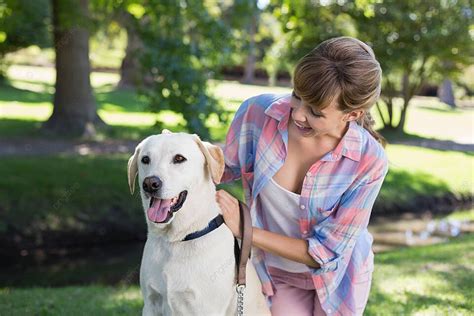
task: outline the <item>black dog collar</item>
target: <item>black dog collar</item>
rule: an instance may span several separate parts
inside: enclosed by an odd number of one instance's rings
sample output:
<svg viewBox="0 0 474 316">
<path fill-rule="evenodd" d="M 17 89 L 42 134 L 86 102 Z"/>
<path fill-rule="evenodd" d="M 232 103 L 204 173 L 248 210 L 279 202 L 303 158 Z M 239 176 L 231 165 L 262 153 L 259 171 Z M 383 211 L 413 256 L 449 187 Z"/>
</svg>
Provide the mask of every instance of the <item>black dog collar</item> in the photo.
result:
<svg viewBox="0 0 474 316">
<path fill-rule="evenodd" d="M 202 230 L 198 231 L 192 233 L 187 235 L 183 240 L 183 241 L 187 241 L 195 239 L 203 236 L 210 232 L 211 232 L 216 229 L 224 223 L 223 215 L 219 214 L 209 222 L 208 226 Z"/>
</svg>

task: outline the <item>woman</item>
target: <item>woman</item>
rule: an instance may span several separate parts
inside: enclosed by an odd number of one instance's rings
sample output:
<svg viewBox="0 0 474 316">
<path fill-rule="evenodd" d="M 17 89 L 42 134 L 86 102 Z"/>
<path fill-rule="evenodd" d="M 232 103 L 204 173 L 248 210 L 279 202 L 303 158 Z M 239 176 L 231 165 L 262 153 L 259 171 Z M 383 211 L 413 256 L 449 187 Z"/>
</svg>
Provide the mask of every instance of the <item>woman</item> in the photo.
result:
<svg viewBox="0 0 474 316">
<path fill-rule="evenodd" d="M 254 229 L 253 240 L 254 251 L 252 260 L 262 282 L 263 292 L 270 299 L 272 315 L 361 315 L 366 305 L 371 285 L 373 266 L 372 237 L 367 228 L 372 207 L 388 170 L 383 138 L 372 129 L 373 121 L 369 113 L 379 96 L 381 88 L 381 69 L 371 48 L 359 40 L 346 36 L 324 41 L 299 61 L 295 69 L 293 81 L 294 89 L 291 95 L 261 95 L 245 101 L 237 111 L 227 135 L 224 152 L 226 167 L 221 182 L 228 182 L 242 177 L 246 203 L 250 206 Z M 235 236 L 239 237 L 238 201 L 222 189 L 216 193 L 216 198 L 223 212 L 224 220 Z"/>
</svg>

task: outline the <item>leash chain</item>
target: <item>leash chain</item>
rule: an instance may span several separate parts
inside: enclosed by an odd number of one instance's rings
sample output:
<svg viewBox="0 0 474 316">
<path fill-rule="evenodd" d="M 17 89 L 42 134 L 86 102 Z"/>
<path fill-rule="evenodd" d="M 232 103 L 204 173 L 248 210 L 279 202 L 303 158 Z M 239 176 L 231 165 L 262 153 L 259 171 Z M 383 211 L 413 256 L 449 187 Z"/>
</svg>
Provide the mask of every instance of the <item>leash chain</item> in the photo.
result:
<svg viewBox="0 0 474 316">
<path fill-rule="evenodd" d="M 238 285 L 236 289 L 237 293 L 238 293 L 237 302 L 237 315 L 239 316 L 243 316 L 244 304 L 244 295 L 245 285 Z"/>
</svg>

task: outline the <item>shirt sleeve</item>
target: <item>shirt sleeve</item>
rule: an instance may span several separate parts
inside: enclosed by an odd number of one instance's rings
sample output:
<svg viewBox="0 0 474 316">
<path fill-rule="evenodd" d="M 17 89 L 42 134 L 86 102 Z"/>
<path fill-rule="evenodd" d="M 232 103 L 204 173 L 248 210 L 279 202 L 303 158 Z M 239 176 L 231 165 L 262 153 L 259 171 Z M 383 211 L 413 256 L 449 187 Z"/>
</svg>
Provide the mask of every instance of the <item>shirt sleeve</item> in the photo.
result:
<svg viewBox="0 0 474 316">
<path fill-rule="evenodd" d="M 250 101 L 251 100 L 246 100 L 241 105 L 237 111 L 232 121 L 227 134 L 223 151 L 225 160 L 225 166 L 223 175 L 221 179 L 221 183 L 226 183 L 238 180 L 241 176 L 241 164 L 242 146 L 245 145 L 248 126 L 245 125 L 245 120 Z"/>
<path fill-rule="evenodd" d="M 388 170 L 388 161 L 384 152 L 383 156 L 376 160 L 369 172 L 354 188 L 350 189 L 343 194 L 336 210 L 323 222 L 313 227 L 311 237 L 307 238 L 308 246 L 308 251 L 311 256 L 320 266 L 320 268 L 311 268 L 313 274 L 319 274 L 336 270 L 338 266 L 338 263 L 345 251 L 353 248 L 361 232 L 367 228 L 373 205 L 378 195 Z"/>
</svg>

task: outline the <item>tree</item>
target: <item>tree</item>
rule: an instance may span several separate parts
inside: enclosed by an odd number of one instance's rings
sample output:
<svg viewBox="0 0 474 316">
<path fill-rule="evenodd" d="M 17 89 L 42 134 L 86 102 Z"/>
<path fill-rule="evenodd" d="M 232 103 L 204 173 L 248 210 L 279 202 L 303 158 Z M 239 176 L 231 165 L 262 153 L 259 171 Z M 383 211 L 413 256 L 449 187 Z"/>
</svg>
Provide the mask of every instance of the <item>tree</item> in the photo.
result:
<svg viewBox="0 0 474 316">
<path fill-rule="evenodd" d="M 66 133 L 74 135 L 90 135 L 95 133 L 95 127 L 106 124 L 98 117 L 96 110 L 96 103 L 92 91 L 90 80 L 89 39 L 88 20 L 89 22 L 88 0 L 52 0 L 52 19 L 54 39 L 56 74 L 55 93 L 53 102 L 54 106 L 52 115 L 43 125 L 43 129 L 57 133 Z"/>
<path fill-rule="evenodd" d="M 25 0 L 4 0 L 0 5 L 0 63 L 2 62 L 5 54 L 33 45 L 37 45 L 40 47 L 51 47 L 51 38 L 48 29 L 50 19 L 49 0 L 43 0 L 33 1 Z M 0 77 L 3 76 L 3 67 L 0 65 Z"/>
<path fill-rule="evenodd" d="M 349 10 L 356 22 L 359 38 L 371 44 L 383 70 L 383 84 L 382 98 L 387 107 L 388 118 L 383 113 L 380 102 L 377 106 L 385 128 L 403 131 L 410 101 L 427 79 L 440 82 L 448 76 L 453 77 L 462 70 L 463 66 L 472 62 L 473 51 L 472 40 L 469 30 L 473 26 L 472 9 L 468 0 L 450 1 L 396 0 L 374 1 L 366 0 L 363 6 L 355 7 L 355 10 Z M 394 121 L 395 108 L 394 98 L 402 96 L 402 102 L 400 118 L 399 122 Z"/>
<path fill-rule="evenodd" d="M 149 78 L 151 83 L 142 86 L 141 93 L 148 99 L 151 109 L 155 111 L 169 109 L 182 114 L 187 124 L 188 131 L 199 133 L 203 138 L 210 138 L 209 132 L 205 122 L 212 113 L 220 113 L 217 101 L 210 95 L 207 84 L 208 78 L 212 75 L 211 70 L 220 65 L 230 52 L 228 48 L 230 36 L 228 29 L 221 19 L 222 9 L 218 6 L 209 7 L 205 2 L 195 1 L 149 0 L 146 7 L 141 7 L 140 13 L 137 19 L 146 19 L 146 26 L 136 22 L 144 47 L 140 55 L 140 59 L 142 67 L 142 78 Z"/>
<path fill-rule="evenodd" d="M 287 55 L 283 57 L 294 63 L 323 41 L 330 38 L 344 35 L 351 36 L 355 36 L 355 28 L 349 15 L 343 12 L 343 6 L 335 1 L 329 1 L 324 5 L 317 1 L 272 0 L 271 5 L 273 10 L 273 14 L 277 17 L 283 27 L 283 31 L 286 35 L 288 48 L 286 49 Z"/>
<path fill-rule="evenodd" d="M 126 51 L 120 69 L 120 80 L 118 84 L 118 88 L 134 88 L 140 83 L 141 71 L 139 56 L 139 52 L 143 49 L 144 45 L 137 31 L 135 24 L 141 22 L 135 20 L 132 14 L 122 7 L 117 11 L 116 18 L 122 27 L 126 30 L 127 36 L 127 42 Z"/>
<path fill-rule="evenodd" d="M 234 11 L 233 27 L 242 27 L 244 30 L 242 35 L 247 46 L 245 50 L 246 54 L 244 68 L 243 83 L 252 84 L 255 79 L 255 74 L 257 58 L 256 37 L 258 32 L 260 12 L 256 0 L 238 0 L 234 2 L 232 9 L 233 13 Z"/>
</svg>

